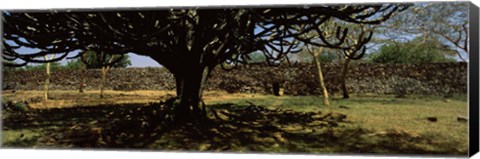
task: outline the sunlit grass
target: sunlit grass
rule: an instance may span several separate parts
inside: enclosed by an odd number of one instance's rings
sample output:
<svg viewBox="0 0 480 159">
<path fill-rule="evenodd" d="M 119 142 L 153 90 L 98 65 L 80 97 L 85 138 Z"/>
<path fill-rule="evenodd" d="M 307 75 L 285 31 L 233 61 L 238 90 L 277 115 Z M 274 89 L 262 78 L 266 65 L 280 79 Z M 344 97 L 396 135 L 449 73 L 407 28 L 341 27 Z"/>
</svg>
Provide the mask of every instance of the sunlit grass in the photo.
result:
<svg viewBox="0 0 480 159">
<path fill-rule="evenodd" d="M 384 95 L 380 96 L 372 95 L 355 95 L 349 99 L 333 98 L 330 102 L 331 106 L 322 106 L 322 96 L 287 96 L 259 95 L 234 94 L 233 97 L 224 97 L 229 99 L 225 100 L 220 96 L 207 100 L 207 104 L 226 103 L 230 103 L 247 106 L 251 103 L 261 106 L 272 108 L 292 109 L 298 111 L 321 111 L 326 113 L 331 112 L 339 112 L 347 115 L 347 120 L 350 122 L 344 126 L 351 127 L 359 127 L 381 133 L 387 131 L 401 131 L 416 136 L 427 136 L 435 139 L 434 142 L 450 144 L 454 143 L 458 144 L 459 149 L 466 151 L 468 142 L 468 123 L 457 121 L 457 117 L 461 116 L 466 117 L 468 114 L 467 96 L 457 96 L 446 99 L 442 97 L 434 96 L 412 95 L 405 98 L 397 98 L 393 96 Z M 427 121 L 427 117 L 435 117 L 439 120 L 435 122 Z M 341 108 L 338 106 L 346 106 L 348 109 Z"/>
<path fill-rule="evenodd" d="M 369 142 L 382 142 L 383 138 L 379 138 L 374 134 L 382 134 L 386 132 L 404 132 L 414 137 L 419 136 L 431 139 L 428 143 L 411 141 L 416 146 L 421 147 L 421 149 L 442 152 L 447 152 L 455 148 L 459 152 L 467 152 L 468 136 L 468 123 L 456 121 L 458 116 L 468 116 L 467 96 L 463 95 L 447 98 L 436 96 L 412 95 L 402 98 L 397 98 L 392 95 L 352 95 L 350 99 L 342 99 L 336 96 L 330 99 L 330 106 L 323 106 L 321 96 L 278 96 L 258 94 L 230 94 L 219 91 L 204 92 L 204 99 L 207 106 L 230 103 L 235 107 L 246 107 L 252 104 L 272 109 L 278 108 L 299 111 L 312 111 L 325 113 L 334 112 L 342 113 L 347 115 L 347 121 L 341 125 L 341 130 L 354 130 L 359 128 L 368 130 L 374 137 L 366 135 L 360 136 Z M 107 98 L 99 98 L 99 91 L 95 90 L 82 93 L 74 91 L 52 91 L 50 95 L 54 98 L 50 101 L 51 107 L 91 106 L 108 103 L 147 103 L 163 100 L 168 96 L 172 96 L 176 93 L 169 91 L 146 91 L 140 90 L 127 92 L 106 90 Z M 2 131 L 2 145 L 7 146 L 31 146 L 42 133 L 47 133 L 46 129 L 25 129 Z M 292 144 L 297 146 L 293 148 L 308 152 L 319 152 L 323 153 L 338 152 L 338 147 L 334 149 L 324 146 L 320 149 L 311 147 L 318 143 L 307 143 L 300 142 Z M 42 91 L 19 91 L 15 93 L 5 93 L 3 97 L 18 100 L 41 97 Z M 264 148 L 269 152 L 290 152 L 291 147 L 273 147 Z M 249 149 L 249 145 L 243 145 L 233 150 L 242 152 Z M 435 122 L 428 121 L 426 117 L 434 117 L 439 120 Z M 41 108 L 41 103 L 32 103 Z M 376 153 L 384 150 L 375 150 Z"/>
</svg>

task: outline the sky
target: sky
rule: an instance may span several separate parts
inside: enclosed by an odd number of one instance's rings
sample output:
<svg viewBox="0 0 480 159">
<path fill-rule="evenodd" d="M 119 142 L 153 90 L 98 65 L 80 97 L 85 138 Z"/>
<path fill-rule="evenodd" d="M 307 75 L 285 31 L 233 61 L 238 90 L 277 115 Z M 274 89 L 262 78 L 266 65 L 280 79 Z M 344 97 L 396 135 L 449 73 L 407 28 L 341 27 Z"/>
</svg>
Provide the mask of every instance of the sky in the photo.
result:
<svg viewBox="0 0 480 159">
<path fill-rule="evenodd" d="M 147 56 L 143 56 L 131 53 L 127 54 L 129 55 L 132 65 L 128 67 L 160 67 L 161 65 L 159 64 L 151 58 Z"/>
</svg>

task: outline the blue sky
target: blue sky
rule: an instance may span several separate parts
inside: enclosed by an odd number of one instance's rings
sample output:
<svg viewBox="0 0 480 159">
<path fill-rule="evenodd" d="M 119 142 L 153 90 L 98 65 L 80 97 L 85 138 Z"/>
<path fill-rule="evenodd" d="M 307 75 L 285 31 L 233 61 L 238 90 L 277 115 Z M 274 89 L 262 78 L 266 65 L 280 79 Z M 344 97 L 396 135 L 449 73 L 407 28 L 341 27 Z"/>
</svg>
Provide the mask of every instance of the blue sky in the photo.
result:
<svg viewBox="0 0 480 159">
<path fill-rule="evenodd" d="M 128 67 L 160 67 L 161 65 L 159 64 L 151 58 L 147 56 L 143 56 L 131 53 L 128 54 L 131 60 L 132 64 L 132 65 Z"/>
</svg>

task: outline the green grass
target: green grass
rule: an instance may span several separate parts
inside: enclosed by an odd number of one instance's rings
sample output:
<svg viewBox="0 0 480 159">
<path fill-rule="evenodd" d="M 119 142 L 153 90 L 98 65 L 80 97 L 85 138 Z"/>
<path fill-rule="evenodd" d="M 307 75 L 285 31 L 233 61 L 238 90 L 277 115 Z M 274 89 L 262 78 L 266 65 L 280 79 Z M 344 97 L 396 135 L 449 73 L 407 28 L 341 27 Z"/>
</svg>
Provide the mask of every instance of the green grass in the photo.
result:
<svg viewBox="0 0 480 159">
<path fill-rule="evenodd" d="M 405 98 L 397 98 L 393 96 L 384 95 L 380 96 L 374 95 L 355 95 L 349 99 L 334 98 L 330 99 L 330 106 L 322 106 L 322 97 L 316 96 L 287 96 L 255 95 L 254 97 L 233 99 L 228 101 L 214 100 L 206 103 L 208 104 L 231 103 L 235 105 L 247 106 L 251 103 L 273 109 L 277 108 L 288 109 L 299 111 L 339 112 L 347 115 L 348 124 L 343 124 L 344 128 L 362 128 L 374 132 L 382 133 L 392 131 L 404 132 L 414 136 L 421 136 L 430 138 L 433 143 L 425 143 L 421 146 L 425 148 L 435 149 L 442 151 L 441 149 L 455 149 L 466 153 L 468 145 L 468 123 L 456 121 L 458 116 L 468 116 L 468 108 L 466 96 L 456 96 L 446 99 L 436 96 L 408 96 Z M 427 117 L 435 117 L 439 120 L 435 122 L 427 121 Z M 338 107 L 347 105 L 348 109 Z M 441 146 L 431 147 L 432 144 L 445 146 Z"/>
<path fill-rule="evenodd" d="M 23 129 L 21 130 L 5 130 L 1 132 L 2 136 L 2 146 L 5 147 L 29 147 L 35 144 L 38 137 L 42 136 L 42 135 L 45 130 L 35 130 Z"/>
<path fill-rule="evenodd" d="M 232 142 L 227 151 L 240 152 L 257 151 L 264 152 L 297 152 L 322 153 L 398 153 L 466 155 L 468 148 L 468 123 L 456 121 L 458 116 L 468 116 L 467 96 L 457 96 L 447 99 L 435 96 L 408 96 L 404 98 L 397 98 L 387 95 L 353 95 L 350 99 L 330 98 L 330 106 L 322 106 L 322 96 L 278 96 L 254 94 L 228 94 L 224 92 L 205 92 L 205 103 L 212 108 L 232 107 L 245 108 L 252 104 L 270 109 L 282 109 L 306 112 L 321 112 L 325 114 L 332 112 L 347 114 L 346 122 L 341 123 L 338 127 L 327 128 L 322 127 L 300 130 L 287 130 L 306 123 L 296 123 L 283 125 L 285 131 L 281 132 L 275 131 L 270 132 L 255 128 L 225 129 L 232 135 L 228 138 L 223 138 L 199 136 L 195 133 L 176 130 L 165 132 L 145 148 L 165 150 L 212 150 L 217 151 L 214 144 Z M 28 127 L 17 126 L 10 124 L 14 129 L 2 130 L 2 145 L 8 147 L 34 147 L 39 137 L 52 133 L 53 127 L 68 128 L 72 125 L 94 121 L 109 123 L 112 119 L 101 116 L 113 112 L 115 117 L 124 120 L 127 113 L 138 108 L 126 105 L 118 107 L 104 107 L 97 109 L 90 107 L 69 110 L 63 109 L 58 109 L 55 116 L 48 115 L 52 112 L 45 112 L 44 116 L 32 116 L 32 118 L 41 117 L 40 123 L 35 123 L 36 119 L 19 119 L 14 121 L 28 122 Z M 281 133 L 287 141 L 283 143 L 267 141 L 272 137 L 262 137 L 262 133 Z M 429 122 L 426 117 L 438 117 L 438 122 Z M 126 124 L 122 121 L 111 127 L 122 127 Z M 138 135 L 146 134 L 146 132 L 129 132 Z M 128 141 L 140 141 L 135 138 Z M 127 127 L 127 133 L 132 129 Z M 340 108 L 345 105 L 348 109 Z M 3 114 L 2 118 L 7 117 Z"/>
</svg>

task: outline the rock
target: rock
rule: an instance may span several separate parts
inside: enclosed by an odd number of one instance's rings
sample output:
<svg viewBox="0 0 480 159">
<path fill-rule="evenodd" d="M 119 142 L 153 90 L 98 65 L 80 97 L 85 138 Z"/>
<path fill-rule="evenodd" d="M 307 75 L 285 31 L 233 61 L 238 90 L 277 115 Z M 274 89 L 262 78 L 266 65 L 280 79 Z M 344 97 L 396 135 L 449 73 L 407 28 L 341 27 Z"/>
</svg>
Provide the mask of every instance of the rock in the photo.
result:
<svg viewBox="0 0 480 159">
<path fill-rule="evenodd" d="M 209 149 L 211 146 L 211 144 L 206 143 L 204 144 L 200 144 L 198 148 L 199 151 L 204 151 L 209 150 Z"/>
<path fill-rule="evenodd" d="M 438 119 L 435 117 L 427 117 L 427 120 L 431 122 L 437 122 Z"/>
<path fill-rule="evenodd" d="M 282 135 L 280 132 L 276 132 L 278 133 L 274 133 L 273 136 L 276 140 L 277 141 L 282 143 L 286 142 L 286 140 Z"/>
<path fill-rule="evenodd" d="M 347 115 L 340 113 L 331 112 L 324 116 L 324 119 L 331 121 L 341 122 L 345 120 L 347 116 Z"/>
<path fill-rule="evenodd" d="M 459 116 L 457 117 L 457 121 L 462 122 L 468 122 L 468 118 L 467 117 Z"/>
<path fill-rule="evenodd" d="M 339 108 L 346 109 L 351 109 L 349 107 L 342 105 L 340 105 Z"/>
</svg>

